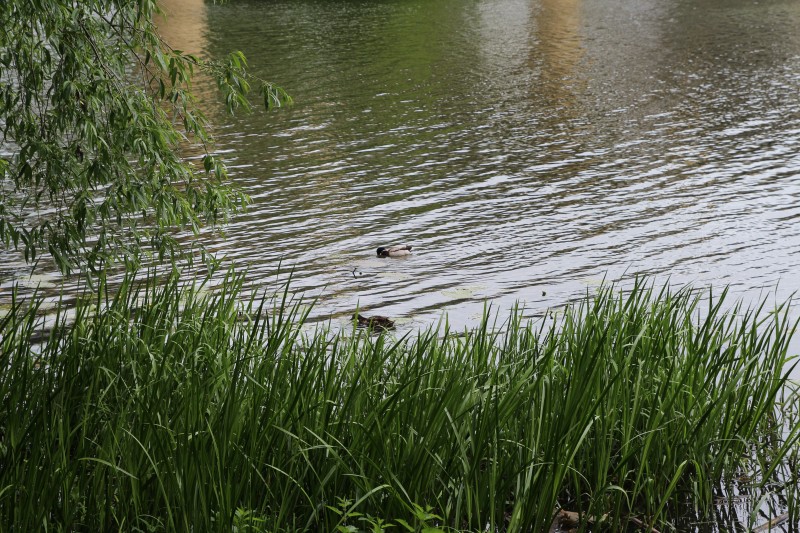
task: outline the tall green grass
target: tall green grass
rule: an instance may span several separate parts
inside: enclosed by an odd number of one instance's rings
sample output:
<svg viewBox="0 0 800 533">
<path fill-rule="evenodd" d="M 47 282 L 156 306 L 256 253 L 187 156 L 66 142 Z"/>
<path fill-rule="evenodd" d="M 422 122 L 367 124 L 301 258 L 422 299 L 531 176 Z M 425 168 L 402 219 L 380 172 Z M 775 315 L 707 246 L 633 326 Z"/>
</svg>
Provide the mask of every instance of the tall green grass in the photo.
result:
<svg viewBox="0 0 800 533">
<path fill-rule="evenodd" d="M 743 473 L 768 479 L 788 454 L 796 458 L 797 429 L 785 424 L 797 418 L 797 400 L 785 386 L 791 363 L 786 350 L 795 328 L 786 309 L 726 307 L 725 296 L 653 288 L 641 280 L 623 294 L 608 286 L 568 308 L 558 321 L 527 323 L 515 311 L 499 332 L 487 318 L 469 335 L 452 335 L 446 325 L 400 339 L 354 330 L 334 334 L 324 328 L 308 333 L 306 314 L 286 300 L 240 302 L 242 278 L 230 277 L 221 291 L 207 293 L 173 275 L 164 279 L 128 277 L 120 288 L 59 317 L 45 344 L 31 343 L 41 327 L 35 304 L 17 302 L 0 323 L 0 523 L 6 531 L 324 531 L 362 529 L 383 519 L 394 522 L 395 529 L 433 527 L 480 531 L 547 531 L 559 507 L 582 513 L 582 529 L 625 530 L 631 518 L 659 528 L 690 508 L 708 510 L 716 489 Z"/>
</svg>

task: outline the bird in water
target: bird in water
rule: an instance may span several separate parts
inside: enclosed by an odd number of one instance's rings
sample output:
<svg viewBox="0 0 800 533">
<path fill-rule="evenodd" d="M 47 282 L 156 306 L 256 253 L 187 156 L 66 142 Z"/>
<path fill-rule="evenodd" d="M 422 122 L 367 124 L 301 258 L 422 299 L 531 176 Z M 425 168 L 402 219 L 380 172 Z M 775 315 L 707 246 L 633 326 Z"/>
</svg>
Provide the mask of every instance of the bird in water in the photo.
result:
<svg viewBox="0 0 800 533">
<path fill-rule="evenodd" d="M 377 331 L 384 331 L 394 329 L 394 322 L 387 317 L 376 315 L 369 317 L 362 315 L 358 313 L 354 313 L 352 318 L 357 323 L 357 327 L 362 328 L 368 328 Z"/>
<path fill-rule="evenodd" d="M 411 254 L 412 246 L 410 245 L 391 245 L 393 246 L 381 247 L 377 248 L 377 257 L 401 257 L 406 256 Z"/>
</svg>

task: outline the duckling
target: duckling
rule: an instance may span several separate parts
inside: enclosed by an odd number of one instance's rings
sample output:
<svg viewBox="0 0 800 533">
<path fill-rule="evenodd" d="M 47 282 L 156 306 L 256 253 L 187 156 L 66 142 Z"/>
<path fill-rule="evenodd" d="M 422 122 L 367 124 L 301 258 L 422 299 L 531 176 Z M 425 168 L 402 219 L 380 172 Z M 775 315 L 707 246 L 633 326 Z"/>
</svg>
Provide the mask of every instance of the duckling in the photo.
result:
<svg viewBox="0 0 800 533">
<path fill-rule="evenodd" d="M 357 323 L 357 327 L 362 328 L 368 328 L 377 331 L 384 331 L 394 329 L 394 322 L 388 318 L 383 316 L 375 315 L 371 317 L 367 317 L 359 314 L 360 313 L 354 313 L 352 317 Z"/>
<path fill-rule="evenodd" d="M 377 250 L 377 257 L 399 257 L 406 256 L 411 254 L 412 246 L 410 245 L 394 245 L 386 247 L 379 247 Z"/>
</svg>

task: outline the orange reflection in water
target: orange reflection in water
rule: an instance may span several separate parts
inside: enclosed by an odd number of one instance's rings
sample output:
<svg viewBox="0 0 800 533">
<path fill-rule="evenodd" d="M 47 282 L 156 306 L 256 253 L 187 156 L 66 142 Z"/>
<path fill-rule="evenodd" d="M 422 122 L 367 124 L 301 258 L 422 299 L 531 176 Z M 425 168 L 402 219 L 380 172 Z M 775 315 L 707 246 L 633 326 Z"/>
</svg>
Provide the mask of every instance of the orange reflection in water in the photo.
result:
<svg viewBox="0 0 800 533">
<path fill-rule="evenodd" d="M 582 22 L 581 13 L 582 0 L 541 0 L 541 9 L 534 11 L 541 55 L 544 78 L 552 80 L 561 80 L 571 77 L 582 58 L 584 53 L 580 32 Z"/>
<path fill-rule="evenodd" d="M 156 23 L 161 35 L 172 48 L 193 54 L 201 54 L 205 52 L 207 44 L 208 23 L 207 18 L 207 10 L 204 0 L 161 0 L 159 3 L 165 15 L 157 18 Z"/>
</svg>

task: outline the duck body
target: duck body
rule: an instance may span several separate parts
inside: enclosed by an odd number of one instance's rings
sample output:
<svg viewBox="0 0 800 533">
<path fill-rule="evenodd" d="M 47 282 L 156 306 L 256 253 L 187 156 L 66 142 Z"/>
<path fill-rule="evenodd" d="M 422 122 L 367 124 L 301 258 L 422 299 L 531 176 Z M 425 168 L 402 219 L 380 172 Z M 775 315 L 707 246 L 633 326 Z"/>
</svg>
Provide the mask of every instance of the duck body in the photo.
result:
<svg viewBox="0 0 800 533">
<path fill-rule="evenodd" d="M 410 245 L 391 245 L 393 246 L 381 247 L 377 248 L 377 257 L 401 257 L 406 256 L 411 254 L 412 246 Z"/>
<path fill-rule="evenodd" d="M 355 313 L 353 316 L 353 320 L 357 322 L 357 327 L 362 328 L 368 328 L 377 331 L 384 331 L 394 329 L 394 322 L 387 317 L 376 315 L 369 317 Z"/>
</svg>

